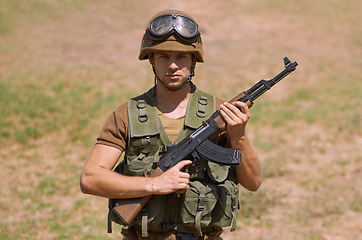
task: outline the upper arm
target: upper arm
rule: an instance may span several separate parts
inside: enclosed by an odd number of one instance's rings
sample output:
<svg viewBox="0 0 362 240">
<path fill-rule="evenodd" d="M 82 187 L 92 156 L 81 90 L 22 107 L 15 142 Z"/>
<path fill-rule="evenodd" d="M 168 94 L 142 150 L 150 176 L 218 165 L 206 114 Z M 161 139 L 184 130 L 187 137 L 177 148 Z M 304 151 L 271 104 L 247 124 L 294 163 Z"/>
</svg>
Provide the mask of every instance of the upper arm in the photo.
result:
<svg viewBox="0 0 362 240">
<path fill-rule="evenodd" d="M 112 181 L 114 177 L 114 173 L 112 170 L 122 153 L 122 151 L 116 148 L 105 145 L 100 144 L 96 144 L 91 151 L 86 161 L 82 171 L 80 179 L 80 187 L 82 192 L 87 194 L 91 194 L 99 196 L 107 196 L 106 193 L 110 190 L 105 190 L 107 185 L 108 187 Z"/>
<path fill-rule="evenodd" d="M 111 170 L 116 164 L 122 153 L 122 151 L 116 148 L 109 146 L 100 144 L 96 144 L 91 151 L 88 157 L 84 167 L 85 170 L 100 167 Z"/>
</svg>

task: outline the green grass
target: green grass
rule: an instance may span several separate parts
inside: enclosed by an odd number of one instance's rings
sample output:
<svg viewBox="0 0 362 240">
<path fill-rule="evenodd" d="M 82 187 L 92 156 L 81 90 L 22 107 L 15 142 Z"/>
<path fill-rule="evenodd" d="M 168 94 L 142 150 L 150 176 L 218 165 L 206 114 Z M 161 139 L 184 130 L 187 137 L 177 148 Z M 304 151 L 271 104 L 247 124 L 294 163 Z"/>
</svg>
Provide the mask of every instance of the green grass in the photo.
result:
<svg viewBox="0 0 362 240">
<path fill-rule="evenodd" d="M 242 223 L 247 225 L 251 224 L 253 220 L 257 219 L 262 220 L 261 224 L 269 225 L 270 223 L 266 216 L 269 212 L 269 210 L 278 204 L 280 204 L 280 200 L 281 200 L 284 194 L 280 190 L 274 189 L 266 189 L 262 188 L 255 193 L 246 191 L 241 191 L 240 198 L 240 211 L 237 212 L 238 220 Z"/>
<path fill-rule="evenodd" d="M 0 126 L 1 142 L 11 141 L 26 144 L 30 144 L 34 140 L 52 132 L 59 131 L 63 129 L 67 130 L 72 141 L 80 140 L 89 137 L 87 129 L 91 123 L 93 118 L 97 117 L 102 108 L 109 110 L 115 108 L 117 101 L 117 96 L 115 92 L 108 95 L 103 94 L 94 84 L 86 80 L 91 77 L 92 73 L 83 77 L 85 80 L 78 83 L 71 83 L 66 79 L 62 79 L 66 73 L 71 79 L 73 72 L 63 70 L 59 70 L 45 75 L 40 75 L 37 79 L 38 83 L 28 83 L 27 74 L 18 76 L 14 79 L 9 79 L 5 82 L 0 82 L 0 104 L 2 107 L 0 118 Z"/>
<path fill-rule="evenodd" d="M 50 18 L 56 18 L 64 14 L 65 12 L 78 11 L 82 10 L 84 6 L 83 2 L 78 0 L 51 1 L 43 1 L 39 0 L 25 1 L 21 0 L 11 1 L 2 0 L 0 3 L 0 35 L 9 34 L 19 27 L 19 25 L 23 23 L 21 19 L 30 19 L 33 21 L 41 22 Z"/>
<path fill-rule="evenodd" d="M 269 100 L 267 101 L 259 100 L 252 109 L 252 117 L 251 122 L 258 125 L 265 124 L 273 127 L 284 126 L 288 126 L 288 123 L 303 121 L 308 124 L 320 124 L 330 128 L 336 136 L 343 132 L 350 134 L 360 131 L 361 113 L 361 102 L 362 96 L 359 84 L 362 80 L 358 78 L 346 83 L 341 75 L 340 77 L 330 78 L 323 85 L 318 88 L 312 89 L 299 89 L 288 98 L 280 102 Z M 336 121 L 336 116 L 341 116 L 340 121 Z M 268 94 L 273 94 L 272 91 Z"/>
</svg>

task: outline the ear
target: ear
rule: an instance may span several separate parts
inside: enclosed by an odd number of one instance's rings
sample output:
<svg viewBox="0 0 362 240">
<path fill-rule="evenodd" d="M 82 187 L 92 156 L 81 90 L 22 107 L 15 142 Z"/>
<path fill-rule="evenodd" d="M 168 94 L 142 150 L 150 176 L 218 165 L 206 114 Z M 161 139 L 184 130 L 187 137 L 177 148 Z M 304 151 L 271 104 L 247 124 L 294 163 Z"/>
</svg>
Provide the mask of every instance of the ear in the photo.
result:
<svg viewBox="0 0 362 240">
<path fill-rule="evenodd" d="M 196 66 L 197 60 L 196 56 L 193 54 L 192 57 L 193 55 L 192 65 L 195 66 Z"/>
<path fill-rule="evenodd" d="M 150 64 L 153 66 L 154 66 L 154 60 L 153 55 L 151 52 L 148 56 Z"/>
<path fill-rule="evenodd" d="M 191 66 L 190 73 L 190 77 L 196 76 L 195 75 L 195 71 L 197 60 L 196 56 L 194 54 L 193 56 L 192 65 Z"/>
</svg>

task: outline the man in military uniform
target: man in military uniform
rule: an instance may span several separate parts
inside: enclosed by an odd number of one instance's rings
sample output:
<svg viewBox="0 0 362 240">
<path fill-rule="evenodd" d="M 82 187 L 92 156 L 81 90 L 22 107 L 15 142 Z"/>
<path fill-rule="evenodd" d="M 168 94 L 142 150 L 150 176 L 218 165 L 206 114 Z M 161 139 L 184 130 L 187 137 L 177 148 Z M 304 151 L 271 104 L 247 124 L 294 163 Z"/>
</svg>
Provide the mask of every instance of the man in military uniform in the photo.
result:
<svg viewBox="0 0 362 240">
<path fill-rule="evenodd" d="M 155 86 L 147 92 L 124 103 L 114 110 L 103 127 L 95 145 L 91 151 L 82 171 L 80 184 L 82 192 L 112 199 L 135 198 L 151 195 L 153 196 L 133 222 L 122 232 L 126 239 L 221 239 L 222 227 L 229 226 L 235 227 L 235 212 L 238 207 L 238 184 L 251 191 L 256 191 L 261 183 L 261 172 L 259 160 L 252 148 L 245 131 L 250 115 L 247 105 L 242 102 L 227 103 L 201 91 L 191 82 L 197 62 L 204 62 L 201 37 L 198 26 L 192 17 L 183 12 L 175 10 L 167 10 L 158 14 L 151 19 L 143 37 L 139 56 L 140 60 L 148 59 L 155 74 Z M 159 176 L 147 178 L 157 165 L 157 160 L 162 153 L 160 149 L 165 146 L 178 143 L 211 116 L 216 109 L 220 109 L 221 114 L 226 124 L 226 128 L 214 141 L 223 147 L 238 148 L 242 150 L 242 164 L 234 167 L 217 165 L 201 158 L 195 163 L 189 160 L 184 160 Z M 111 171 L 124 151 L 125 157 L 118 171 Z"/>
</svg>

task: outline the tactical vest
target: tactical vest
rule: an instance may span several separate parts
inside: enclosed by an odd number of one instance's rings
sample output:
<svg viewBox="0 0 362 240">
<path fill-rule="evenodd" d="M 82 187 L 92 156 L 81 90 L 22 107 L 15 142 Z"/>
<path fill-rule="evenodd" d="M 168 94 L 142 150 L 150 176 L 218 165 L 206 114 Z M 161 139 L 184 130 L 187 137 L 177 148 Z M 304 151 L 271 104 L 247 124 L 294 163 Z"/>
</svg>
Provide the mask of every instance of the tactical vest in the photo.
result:
<svg viewBox="0 0 362 240">
<path fill-rule="evenodd" d="M 233 169 L 228 166 L 221 166 L 201 158 L 193 165 L 185 167 L 185 171 L 190 174 L 190 188 L 183 194 L 154 195 L 132 223 L 136 227 L 141 228 L 143 236 L 147 237 L 147 231 L 163 231 L 173 229 L 180 232 L 197 233 L 202 234 L 202 232 L 211 231 L 216 228 L 232 225 L 231 231 L 235 230 L 236 220 L 236 211 L 239 207 L 239 190 L 236 183 Z M 129 119 L 128 144 L 124 160 L 114 171 L 131 176 L 143 176 L 148 177 L 158 165 L 158 161 L 169 145 L 176 144 L 195 130 L 215 112 L 215 98 L 196 89 L 191 95 L 186 112 L 184 126 L 181 130 L 175 143 L 170 142 L 159 118 L 156 105 L 153 96 L 153 88 L 149 91 L 135 98 L 130 99 L 128 103 L 128 115 Z M 110 211 L 109 219 L 121 225 L 121 220 Z M 113 208 L 111 198 L 109 208 Z"/>
</svg>

